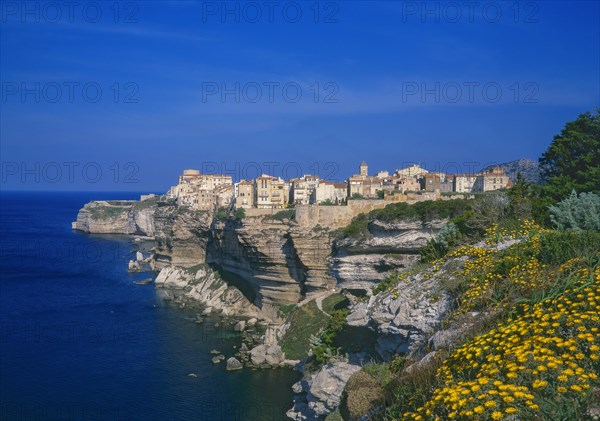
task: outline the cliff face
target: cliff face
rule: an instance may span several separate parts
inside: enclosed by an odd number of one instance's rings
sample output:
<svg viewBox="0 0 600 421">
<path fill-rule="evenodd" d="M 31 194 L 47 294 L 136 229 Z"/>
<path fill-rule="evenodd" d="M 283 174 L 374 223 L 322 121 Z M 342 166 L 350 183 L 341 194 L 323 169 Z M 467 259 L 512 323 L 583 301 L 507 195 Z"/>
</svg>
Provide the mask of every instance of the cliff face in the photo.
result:
<svg viewBox="0 0 600 421">
<path fill-rule="evenodd" d="M 331 288 L 335 285 L 335 280 L 329 273 L 327 258 L 330 254 L 332 237 L 330 231 L 303 229 L 287 221 L 281 221 L 266 217 L 248 217 L 239 222 L 218 222 L 212 232 L 213 237 L 208 249 L 207 262 L 217 265 L 225 271 L 238 276 L 251 287 L 259 307 L 264 303 L 277 304 L 289 304 L 299 302 L 305 295 Z"/>
<path fill-rule="evenodd" d="M 176 295 L 180 295 L 197 303 L 201 303 L 212 311 L 218 311 L 225 316 L 237 316 L 256 317 L 259 313 L 258 309 L 236 288 L 228 285 L 211 269 L 204 265 L 200 265 L 195 269 L 190 271 L 176 267 L 168 267 L 161 270 L 155 281 L 157 287 L 168 289 Z"/>
<path fill-rule="evenodd" d="M 157 270 L 169 266 L 189 267 L 206 262 L 206 249 L 211 236 L 212 213 L 192 210 L 181 208 L 173 204 L 164 204 L 156 207 L 153 217 L 155 230 L 154 266 Z"/>
<path fill-rule="evenodd" d="M 446 221 L 421 222 L 409 221 L 388 223 L 375 220 L 369 223 L 369 234 L 366 239 L 335 239 L 335 229 L 318 226 L 304 226 L 288 219 L 279 220 L 267 215 L 246 217 L 239 221 L 213 221 L 213 212 L 195 211 L 165 202 L 101 201 L 88 203 L 80 210 L 74 228 L 91 233 L 131 234 L 153 236 L 155 240 L 154 255 L 150 265 L 156 271 L 170 266 L 190 267 L 203 263 L 208 263 L 222 270 L 228 281 L 237 286 L 261 308 L 264 303 L 276 305 L 296 303 L 308 296 L 337 287 L 349 289 L 369 290 L 379 281 L 395 270 L 408 267 L 418 259 L 418 248 L 434 237 Z"/>
<path fill-rule="evenodd" d="M 333 254 L 330 260 L 332 271 L 337 280 L 339 288 L 369 290 L 377 283 L 394 271 L 409 267 L 419 259 L 418 249 L 432 239 L 447 222 L 446 220 L 440 220 L 428 222 L 415 221 L 383 222 L 377 220 L 369 223 L 369 236 L 365 239 L 348 238 L 335 241 Z"/>
<path fill-rule="evenodd" d="M 85 205 L 78 213 L 76 222 L 73 223 L 73 228 L 84 232 L 98 234 L 125 234 L 149 236 L 154 236 L 154 221 L 153 217 L 155 209 L 155 204 L 133 201 L 94 201 Z"/>
</svg>

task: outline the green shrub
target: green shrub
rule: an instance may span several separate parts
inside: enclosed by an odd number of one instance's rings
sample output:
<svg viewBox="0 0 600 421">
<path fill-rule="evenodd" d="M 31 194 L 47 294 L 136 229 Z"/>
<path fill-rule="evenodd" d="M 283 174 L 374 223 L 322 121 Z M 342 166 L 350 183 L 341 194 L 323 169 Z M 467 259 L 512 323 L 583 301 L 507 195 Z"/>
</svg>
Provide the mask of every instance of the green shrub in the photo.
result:
<svg viewBox="0 0 600 421">
<path fill-rule="evenodd" d="M 472 200 L 460 199 L 448 200 L 426 201 L 418 202 L 414 204 L 409 204 L 405 202 L 395 203 L 388 205 L 384 208 L 371 211 L 369 214 L 369 220 L 379 220 L 385 222 L 393 222 L 401 220 L 410 220 L 417 219 L 426 222 L 436 219 L 444 219 L 456 217 L 464 213 L 469 207 Z"/>
<path fill-rule="evenodd" d="M 350 311 L 346 309 L 341 309 L 339 310 L 335 310 L 331 313 L 331 317 L 328 322 L 325 328 L 319 335 L 312 335 L 310 341 L 311 351 L 318 363 L 326 364 L 334 356 L 339 352 L 333 343 L 336 335 L 346 327 L 346 318 Z"/>
<path fill-rule="evenodd" d="M 245 218 L 246 214 L 246 213 L 244 208 L 237 208 L 235 214 L 235 219 L 236 221 L 240 221 Z"/>
<path fill-rule="evenodd" d="M 377 380 L 380 385 L 386 386 L 392 379 L 392 374 L 389 364 L 385 363 L 371 363 L 366 365 L 361 369 L 373 378 Z"/>
<path fill-rule="evenodd" d="M 372 290 L 373 294 L 375 295 L 395 287 L 399 281 L 399 274 L 396 272 L 394 272 L 378 283 Z"/>
<path fill-rule="evenodd" d="M 352 219 L 351 223 L 347 226 L 341 230 L 341 238 L 366 238 L 370 236 L 370 231 L 369 233 L 368 226 L 369 221 L 366 214 L 361 213 Z"/>
<path fill-rule="evenodd" d="M 600 196 L 593 193 L 580 193 L 579 195 L 573 190 L 570 196 L 555 205 L 549 208 L 550 218 L 558 230 L 573 230 L 575 231 L 588 230 L 600 231 Z"/>
<path fill-rule="evenodd" d="M 344 419 L 351 420 L 355 420 L 366 415 L 368 411 L 384 403 L 385 396 L 384 383 L 379 370 L 381 366 L 383 370 L 387 371 L 385 364 L 370 364 L 365 366 L 350 377 L 346 385 L 340 408 L 340 413 Z"/>
<path fill-rule="evenodd" d="M 268 218 L 281 221 L 281 220 L 285 219 L 294 220 L 295 218 L 295 209 L 287 209 L 279 211 L 273 215 L 269 215 Z"/>
<path fill-rule="evenodd" d="M 438 233 L 434 239 L 428 241 L 424 246 L 420 248 L 419 253 L 423 262 L 430 262 L 442 258 L 447 253 L 450 248 L 459 244 L 463 236 L 454 222 L 448 222 Z"/>
<path fill-rule="evenodd" d="M 229 219 L 230 215 L 230 213 L 227 209 L 223 208 L 219 208 L 216 212 L 215 214 L 215 218 L 219 220 L 224 220 Z"/>
</svg>

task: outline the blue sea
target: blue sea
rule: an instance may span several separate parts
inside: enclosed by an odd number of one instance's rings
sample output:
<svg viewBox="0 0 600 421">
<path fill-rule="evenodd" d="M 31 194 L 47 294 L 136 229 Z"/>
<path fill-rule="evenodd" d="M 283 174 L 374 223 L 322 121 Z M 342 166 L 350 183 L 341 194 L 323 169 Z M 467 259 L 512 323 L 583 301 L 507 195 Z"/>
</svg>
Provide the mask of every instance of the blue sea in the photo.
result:
<svg viewBox="0 0 600 421">
<path fill-rule="evenodd" d="M 223 363 L 214 366 L 210 360 L 212 348 L 221 350 L 226 357 L 232 356 L 240 344 L 239 337 L 208 322 L 202 325 L 193 323 L 193 315 L 162 299 L 161 292 L 152 285 L 135 285 L 134 281 L 149 276 L 145 274 L 128 275 L 127 263 L 131 255 L 131 239 L 124 236 L 90 235 L 70 230 L 78 210 L 88 201 L 103 199 L 137 199 L 138 193 L 40 193 L 2 192 L 0 199 L 0 419 L 8 421 L 73 420 L 181 421 L 194 420 L 281 420 L 292 403 L 291 385 L 299 379 L 299 374 L 288 369 L 226 372 Z"/>
</svg>

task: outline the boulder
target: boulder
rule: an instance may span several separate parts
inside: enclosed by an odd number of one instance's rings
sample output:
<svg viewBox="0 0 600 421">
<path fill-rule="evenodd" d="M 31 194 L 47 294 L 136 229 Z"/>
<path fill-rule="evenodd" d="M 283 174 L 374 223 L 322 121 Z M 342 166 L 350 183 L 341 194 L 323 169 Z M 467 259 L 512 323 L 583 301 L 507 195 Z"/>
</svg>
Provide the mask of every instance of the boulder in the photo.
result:
<svg viewBox="0 0 600 421">
<path fill-rule="evenodd" d="M 265 359 L 265 363 L 270 365 L 273 366 L 277 366 L 284 362 L 285 357 L 281 349 L 278 345 L 268 347 L 267 354 Z"/>
<path fill-rule="evenodd" d="M 228 359 L 226 363 L 226 369 L 230 371 L 243 369 L 242 368 L 242 364 L 239 360 L 234 357 L 232 357 Z"/>
<path fill-rule="evenodd" d="M 283 353 L 278 345 L 263 345 L 265 344 L 257 346 L 250 351 L 250 356 L 252 364 L 256 366 L 266 365 L 271 366 L 278 366 L 282 364 L 285 358 Z"/>
<path fill-rule="evenodd" d="M 314 376 L 310 382 L 310 388 L 307 395 L 308 405 L 315 413 L 318 417 L 322 417 L 333 411 L 339 406 L 345 386 L 348 380 L 353 374 L 362 368 L 358 365 L 341 362 L 334 364 L 329 364 L 325 366 Z"/>
<path fill-rule="evenodd" d="M 239 320 L 234 326 L 234 331 L 239 332 L 240 332 L 244 331 L 246 324 L 247 323 L 243 320 Z"/>
<path fill-rule="evenodd" d="M 266 356 L 267 346 L 265 345 L 259 345 L 255 347 L 250 351 L 250 356 L 252 364 L 257 365 L 257 366 L 265 362 Z"/>
<path fill-rule="evenodd" d="M 137 272 L 141 270 L 141 266 L 140 266 L 139 262 L 133 260 L 129 260 L 128 267 L 128 271 L 131 272 Z"/>
</svg>

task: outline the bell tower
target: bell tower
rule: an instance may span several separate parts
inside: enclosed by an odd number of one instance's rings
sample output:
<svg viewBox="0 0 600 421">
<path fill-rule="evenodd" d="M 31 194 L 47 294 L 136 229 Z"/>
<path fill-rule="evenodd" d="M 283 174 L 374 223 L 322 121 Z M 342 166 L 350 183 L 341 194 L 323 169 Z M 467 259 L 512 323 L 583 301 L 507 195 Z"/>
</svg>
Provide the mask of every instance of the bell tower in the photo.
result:
<svg viewBox="0 0 600 421">
<path fill-rule="evenodd" d="M 366 162 L 364 161 L 362 161 L 359 167 L 360 175 L 363 176 L 368 176 L 368 166 Z"/>
</svg>

